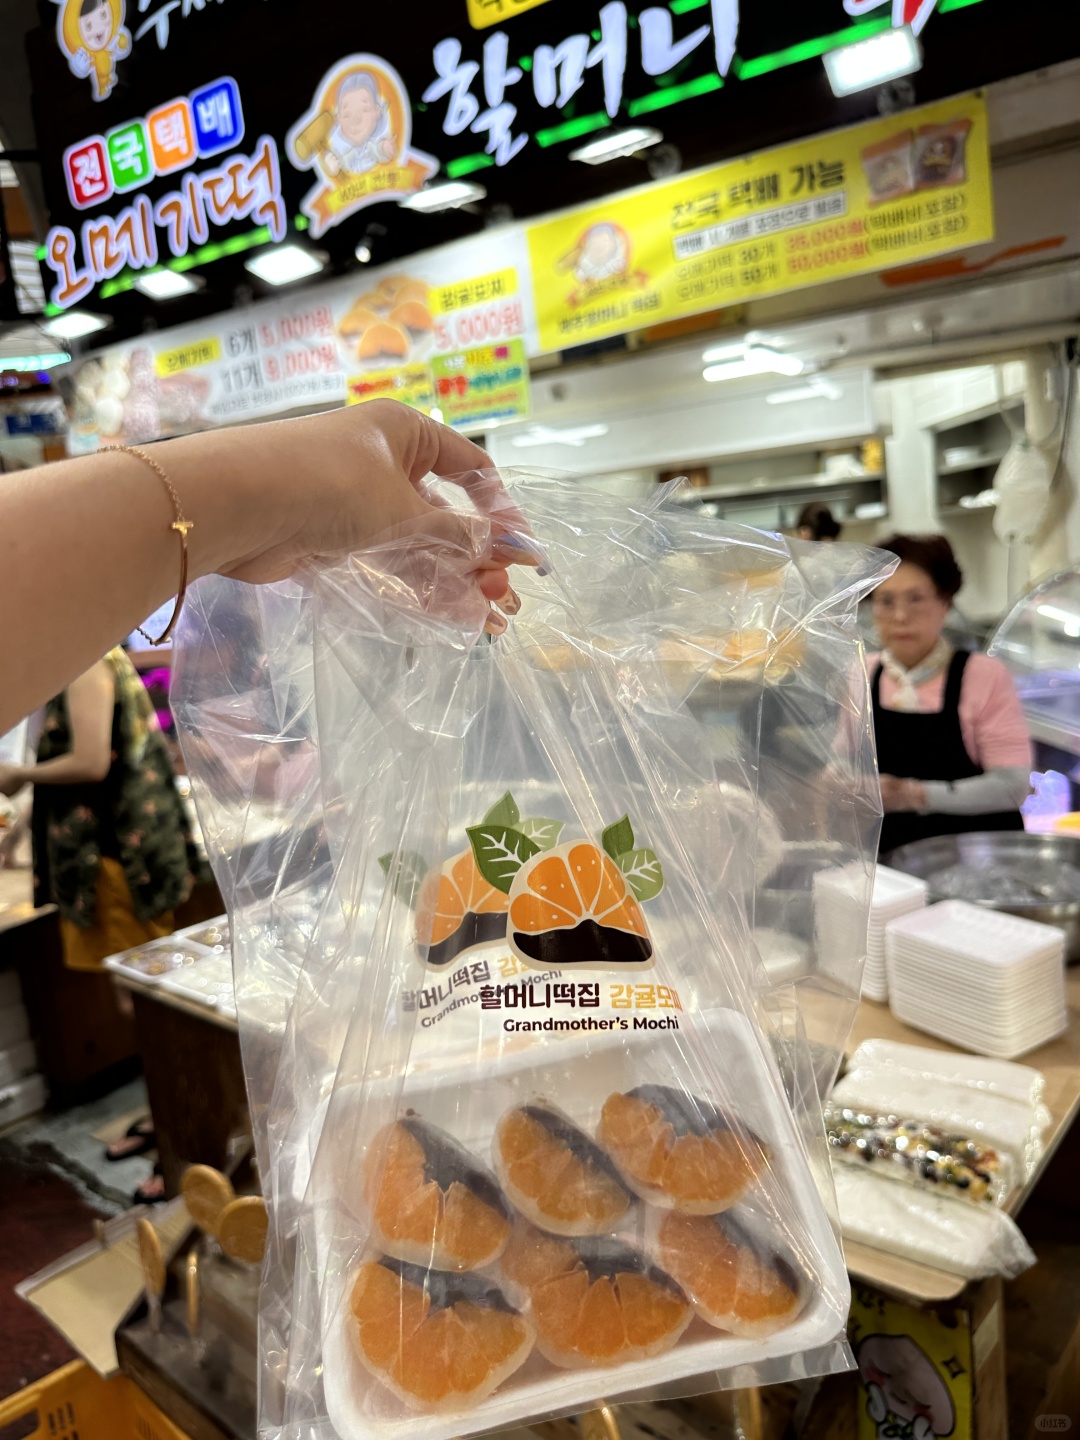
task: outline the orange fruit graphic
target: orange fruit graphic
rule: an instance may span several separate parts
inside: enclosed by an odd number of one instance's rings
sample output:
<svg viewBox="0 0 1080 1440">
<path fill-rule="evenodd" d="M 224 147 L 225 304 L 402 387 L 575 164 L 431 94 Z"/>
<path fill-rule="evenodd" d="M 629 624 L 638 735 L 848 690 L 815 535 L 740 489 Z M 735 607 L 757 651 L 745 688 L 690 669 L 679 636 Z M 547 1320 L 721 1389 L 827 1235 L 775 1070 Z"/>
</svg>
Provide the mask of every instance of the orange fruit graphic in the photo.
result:
<svg viewBox="0 0 1080 1440">
<path fill-rule="evenodd" d="M 519 1218 L 501 1262 L 505 1275 L 527 1295 L 539 1350 L 552 1363 L 563 1368 L 583 1368 L 622 1363 L 661 1355 L 675 1345 L 692 1317 L 692 1307 L 676 1282 L 632 1248 L 610 1238 L 560 1239 L 543 1234 Z"/>
<path fill-rule="evenodd" d="M 448 1411 L 469 1408 L 484 1399 L 525 1361 L 533 1346 L 534 1332 L 526 1318 L 512 1307 L 494 1283 L 476 1276 L 440 1273 L 385 1258 L 361 1265 L 351 1293 L 351 1311 L 356 1322 L 355 1341 L 364 1366 L 414 1409 Z"/>
<path fill-rule="evenodd" d="M 466 1271 L 488 1264 L 500 1254 L 509 1235 L 508 1209 L 494 1177 L 453 1138 L 412 1114 L 382 1130 L 375 1140 L 365 1163 L 365 1198 L 372 1216 L 374 1243 L 397 1259 L 442 1270 Z"/>
<path fill-rule="evenodd" d="M 612 1094 L 603 1106 L 597 1136 L 632 1189 L 651 1203 L 696 1214 L 713 1214 L 726 1209 L 739 1198 L 769 1162 L 762 1143 L 751 1131 L 731 1123 L 717 1107 L 671 1086 L 643 1085 L 623 1094 Z"/>
<path fill-rule="evenodd" d="M 711 1325 L 744 1337 L 764 1337 L 790 1324 L 806 1303 L 809 1291 L 792 1265 L 778 1251 L 754 1235 L 732 1214 L 698 1216 L 667 1212 L 658 1228 L 659 1254 L 665 1266 L 689 1294 L 699 1314 Z"/>
<path fill-rule="evenodd" d="M 580 1236 L 612 1231 L 635 1201 L 606 1155 L 593 1140 L 563 1115 L 543 1104 L 527 1104 L 506 1112 L 497 1125 L 493 1149 L 496 1172 L 511 1203 L 534 1224 L 559 1235 Z"/>
<path fill-rule="evenodd" d="M 509 895 L 510 926 L 507 934 L 511 947 L 521 958 L 547 968 L 581 967 L 614 968 L 647 964 L 653 952 L 641 906 L 628 890 L 624 877 L 609 856 L 593 843 L 576 841 L 542 852 L 525 863 L 515 877 Z"/>
<path fill-rule="evenodd" d="M 427 947 L 427 964 L 433 967 L 444 967 L 464 950 L 479 944 L 505 938 L 507 924 L 508 896 L 488 884 L 477 867 L 473 853 L 470 848 L 453 857 L 438 871 L 430 872 L 421 886 L 416 906 L 416 935 L 418 945 Z"/>
</svg>

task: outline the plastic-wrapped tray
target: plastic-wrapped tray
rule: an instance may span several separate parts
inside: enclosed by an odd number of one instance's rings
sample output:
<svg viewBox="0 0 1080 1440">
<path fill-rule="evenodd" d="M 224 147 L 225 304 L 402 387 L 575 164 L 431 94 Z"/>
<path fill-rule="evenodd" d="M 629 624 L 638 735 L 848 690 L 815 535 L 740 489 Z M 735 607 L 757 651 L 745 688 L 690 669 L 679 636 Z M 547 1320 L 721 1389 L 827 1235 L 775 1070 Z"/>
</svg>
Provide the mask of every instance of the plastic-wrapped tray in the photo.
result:
<svg viewBox="0 0 1080 1440">
<path fill-rule="evenodd" d="M 146 985 L 161 984 L 166 977 L 202 961 L 214 954 L 213 950 L 177 935 L 150 942 L 109 957 L 104 962 L 105 968 Z"/>
<path fill-rule="evenodd" d="M 236 1018 L 236 1007 L 231 956 L 212 952 L 195 966 L 185 967 L 162 979 L 162 988 L 190 1000 Z"/>
<path fill-rule="evenodd" d="M 219 953 L 228 953 L 231 945 L 231 933 L 230 924 L 227 914 L 209 920 L 203 921 L 176 932 L 176 936 L 205 947 Z"/>
<path fill-rule="evenodd" d="M 847 1311 L 849 1292 L 842 1256 L 821 1209 L 795 1126 L 778 1090 L 762 1091 L 753 1033 L 746 1019 L 732 1010 L 708 1015 L 709 1039 L 722 1047 L 730 1090 L 744 1106 L 737 1120 L 750 1128 L 770 1147 L 771 1192 L 783 1194 L 794 1212 L 818 1227 L 803 1235 L 802 1258 L 807 1294 L 804 1307 L 790 1324 L 765 1338 L 746 1338 L 723 1332 L 695 1317 L 674 1348 L 656 1358 L 582 1369 L 557 1369 L 534 1350 L 525 1364 L 485 1401 L 468 1411 L 426 1413 L 409 1410 L 365 1370 L 357 1352 L 349 1300 L 359 1265 L 381 1253 L 370 1248 L 340 1275 L 328 1264 L 323 1303 L 324 1385 L 329 1414 L 340 1440 L 443 1440 L 509 1426 L 540 1414 L 569 1413 L 591 1407 L 606 1393 L 645 1392 L 708 1372 L 724 1372 L 777 1357 L 804 1354 L 812 1364 L 812 1351 L 833 1341 Z M 679 1086 L 677 1060 L 661 1035 L 646 1034 L 598 1044 L 596 1039 L 568 1039 L 553 1048 L 523 1051 L 468 1069 L 469 1106 L 459 1105 L 460 1088 L 446 1072 L 407 1079 L 400 1106 L 450 1133 L 484 1164 L 490 1164 L 493 1131 L 501 1113 L 543 1094 L 574 1094 L 573 1121 L 592 1134 L 606 1096 L 646 1083 Z M 320 1146 L 320 1174 L 327 1174 L 346 1157 L 364 1086 L 351 1086 L 336 1095 Z M 365 1223 L 338 1198 L 336 1208 L 315 1203 L 317 1238 L 322 1264 L 330 1260 L 341 1225 L 362 1235 Z M 649 1242 L 656 1211 L 641 1202 L 615 1234 L 643 1251 L 656 1264 Z M 753 1190 L 739 1208 L 757 1231 L 772 1230 L 781 1251 L 790 1246 L 782 1224 L 766 1219 L 760 1199 Z M 462 1117 L 477 1116 L 476 1091 L 487 1091 L 490 1123 L 486 1134 L 462 1133 Z M 497 1262 L 476 1274 L 508 1291 Z"/>
</svg>

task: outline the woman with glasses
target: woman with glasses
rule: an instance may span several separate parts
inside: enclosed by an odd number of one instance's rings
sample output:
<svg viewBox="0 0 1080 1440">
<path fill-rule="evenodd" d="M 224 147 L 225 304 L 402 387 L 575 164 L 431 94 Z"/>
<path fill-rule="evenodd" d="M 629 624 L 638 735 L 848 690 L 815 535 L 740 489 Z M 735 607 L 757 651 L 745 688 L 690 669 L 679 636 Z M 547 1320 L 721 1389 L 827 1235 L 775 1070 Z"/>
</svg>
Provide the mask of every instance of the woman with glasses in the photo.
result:
<svg viewBox="0 0 1080 1440">
<path fill-rule="evenodd" d="M 881 544 L 901 561 L 894 573 L 873 592 L 873 613 L 883 650 L 869 661 L 884 818 L 880 848 L 883 855 L 900 845 L 931 836 L 972 831 L 1023 829 L 1019 807 L 1030 791 L 1031 748 L 1026 723 L 1008 671 L 998 659 L 953 649 L 942 635 L 954 595 L 961 589 L 962 574 L 946 537 L 895 535 Z"/>
</svg>

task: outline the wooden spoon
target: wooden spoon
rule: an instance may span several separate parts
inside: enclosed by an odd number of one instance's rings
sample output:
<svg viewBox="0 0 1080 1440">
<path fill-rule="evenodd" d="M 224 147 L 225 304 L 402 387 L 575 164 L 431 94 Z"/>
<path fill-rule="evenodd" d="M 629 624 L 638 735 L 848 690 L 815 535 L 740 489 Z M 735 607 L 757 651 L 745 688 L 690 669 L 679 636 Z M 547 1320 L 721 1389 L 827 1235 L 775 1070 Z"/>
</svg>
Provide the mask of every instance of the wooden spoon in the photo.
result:
<svg viewBox="0 0 1080 1440">
<path fill-rule="evenodd" d="M 156 1332 L 161 1328 L 161 1302 L 166 1284 L 166 1267 L 164 1253 L 159 1234 L 149 1220 L 142 1218 L 137 1222 L 137 1236 L 139 1257 L 147 1294 L 151 1327 Z"/>
<path fill-rule="evenodd" d="M 217 1239 L 222 1213 L 235 1197 L 231 1182 L 217 1170 L 205 1165 L 192 1165 L 184 1172 L 181 1182 L 181 1191 L 188 1211 L 195 1225 Z"/>
<path fill-rule="evenodd" d="M 223 1252 L 231 1258 L 251 1263 L 260 1263 L 264 1255 L 268 1228 L 268 1217 L 265 1203 L 260 1197 L 250 1196 L 232 1200 L 221 1215 L 218 1236 Z"/>
</svg>

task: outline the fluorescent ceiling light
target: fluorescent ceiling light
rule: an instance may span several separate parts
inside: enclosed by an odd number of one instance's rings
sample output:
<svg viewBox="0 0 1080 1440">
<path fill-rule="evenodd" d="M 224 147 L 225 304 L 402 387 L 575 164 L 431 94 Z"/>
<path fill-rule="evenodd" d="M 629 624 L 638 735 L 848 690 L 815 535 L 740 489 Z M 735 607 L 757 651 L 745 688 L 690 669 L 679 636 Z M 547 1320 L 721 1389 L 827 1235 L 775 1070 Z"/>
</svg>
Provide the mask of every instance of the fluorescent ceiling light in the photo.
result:
<svg viewBox="0 0 1080 1440">
<path fill-rule="evenodd" d="M 568 153 L 570 159 L 594 165 L 630 155 L 661 142 L 663 137 L 660 131 L 650 127 L 632 127 L 610 132 Z"/>
<path fill-rule="evenodd" d="M 702 361 L 708 364 L 743 358 L 748 347 L 743 341 L 738 343 L 711 347 L 702 354 Z"/>
<path fill-rule="evenodd" d="M 372 256 L 372 251 L 369 245 L 362 242 L 356 246 L 354 253 L 357 261 L 362 264 L 370 263 Z"/>
<path fill-rule="evenodd" d="M 920 45 L 908 25 L 883 31 L 866 39 L 824 53 L 823 60 L 831 87 L 836 97 L 843 97 L 917 72 L 923 66 Z"/>
<path fill-rule="evenodd" d="M 792 386 L 769 393 L 765 398 L 769 405 L 778 405 L 820 399 L 830 401 L 838 401 L 843 393 L 841 386 L 820 376 L 814 376 L 804 385 Z"/>
<path fill-rule="evenodd" d="M 595 424 L 576 427 L 556 428 L 540 425 L 531 425 L 527 431 L 512 438 L 510 444 L 516 448 L 532 448 L 548 445 L 565 445 L 575 448 L 582 448 L 588 440 L 602 437 L 610 431 L 606 424 Z"/>
<path fill-rule="evenodd" d="M 407 198 L 398 202 L 401 207 L 424 213 L 460 207 L 471 202 L 484 199 L 487 194 L 485 187 L 473 182 L 455 180 L 423 188 Z"/>
<path fill-rule="evenodd" d="M 767 346 L 747 346 L 739 358 L 706 366 L 702 377 L 709 382 L 717 382 L 767 374 L 794 376 L 802 374 L 806 367 L 803 361 L 794 356 L 784 354 Z"/>
<path fill-rule="evenodd" d="M 48 335 L 63 339 L 76 339 L 99 331 L 107 327 L 110 322 L 107 318 L 81 311 L 73 310 L 57 316 L 44 323 L 42 328 Z"/>
<path fill-rule="evenodd" d="M 181 273 L 167 269 L 163 269 L 144 274 L 135 280 L 133 288 L 154 299 L 164 299 L 173 298 L 193 293 L 199 289 L 201 282 L 197 279 Z"/>
<path fill-rule="evenodd" d="M 22 373 L 48 369 L 55 366 L 67 363 L 72 359 L 68 352 L 51 352 L 33 355 L 0 356 L 0 372 L 9 371 Z"/>
<path fill-rule="evenodd" d="M 318 273 L 323 269 L 323 260 L 310 251 L 297 245 L 288 244 L 260 252 L 245 262 L 245 268 L 266 283 L 277 286 L 291 283 Z"/>
</svg>

